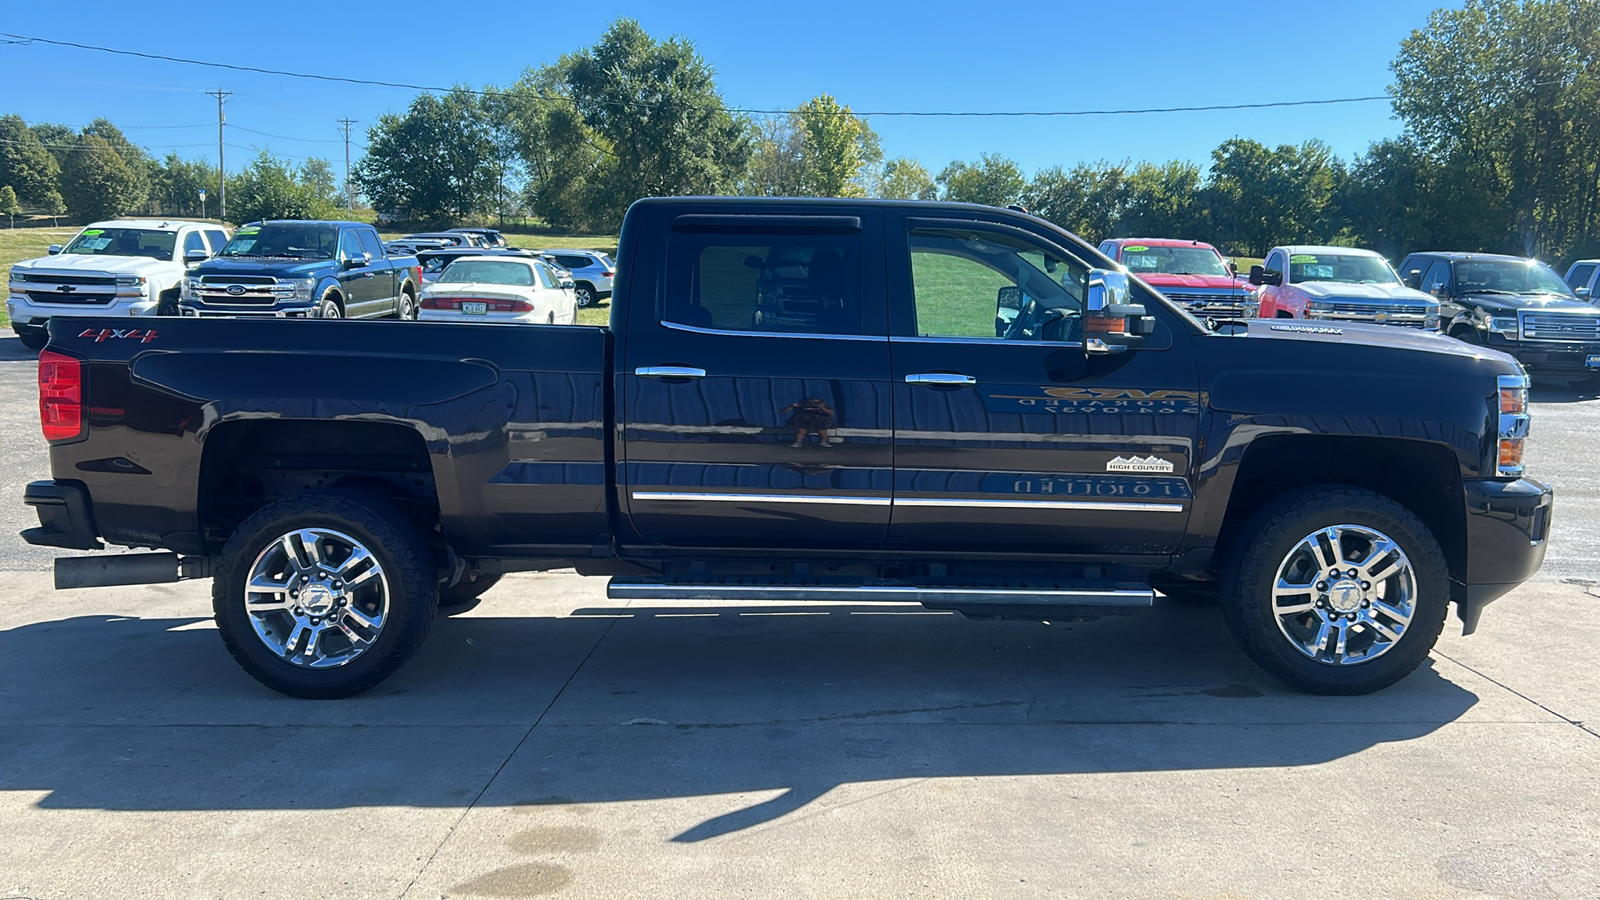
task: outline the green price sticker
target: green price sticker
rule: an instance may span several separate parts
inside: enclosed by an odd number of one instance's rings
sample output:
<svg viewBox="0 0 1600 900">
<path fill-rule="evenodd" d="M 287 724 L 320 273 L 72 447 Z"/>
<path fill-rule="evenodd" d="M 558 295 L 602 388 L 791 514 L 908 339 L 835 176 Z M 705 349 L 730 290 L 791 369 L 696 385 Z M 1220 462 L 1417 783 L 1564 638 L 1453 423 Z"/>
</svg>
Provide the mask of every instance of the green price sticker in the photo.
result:
<svg viewBox="0 0 1600 900">
<path fill-rule="evenodd" d="M 1289 261 L 1293 264 L 1314 264 L 1318 262 L 1318 257 L 1315 255 L 1301 254 L 1291 256 Z"/>
<path fill-rule="evenodd" d="M 82 232 L 82 236 L 95 236 L 103 234 L 103 230 L 95 229 L 90 229 Z"/>
<path fill-rule="evenodd" d="M 255 227 L 240 228 L 235 234 L 235 236 L 243 236 L 257 234 L 260 229 Z"/>
<path fill-rule="evenodd" d="M 1147 252 L 1150 248 L 1146 246 L 1139 245 L 1137 246 L 1128 246 L 1124 248 L 1124 252 Z"/>
</svg>

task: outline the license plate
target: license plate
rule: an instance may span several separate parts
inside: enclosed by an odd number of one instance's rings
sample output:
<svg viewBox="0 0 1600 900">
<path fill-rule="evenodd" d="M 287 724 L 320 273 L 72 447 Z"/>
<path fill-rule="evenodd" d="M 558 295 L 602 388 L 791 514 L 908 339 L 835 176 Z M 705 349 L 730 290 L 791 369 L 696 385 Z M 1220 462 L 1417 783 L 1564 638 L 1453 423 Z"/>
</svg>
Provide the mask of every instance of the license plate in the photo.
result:
<svg viewBox="0 0 1600 900">
<path fill-rule="evenodd" d="M 487 311 L 487 306 L 486 302 L 463 302 L 461 306 L 461 310 L 463 314 L 472 315 L 484 315 Z"/>
<path fill-rule="evenodd" d="M 1600 354 L 1587 354 L 1585 361 L 1586 368 L 1595 369 L 1600 369 Z"/>
</svg>

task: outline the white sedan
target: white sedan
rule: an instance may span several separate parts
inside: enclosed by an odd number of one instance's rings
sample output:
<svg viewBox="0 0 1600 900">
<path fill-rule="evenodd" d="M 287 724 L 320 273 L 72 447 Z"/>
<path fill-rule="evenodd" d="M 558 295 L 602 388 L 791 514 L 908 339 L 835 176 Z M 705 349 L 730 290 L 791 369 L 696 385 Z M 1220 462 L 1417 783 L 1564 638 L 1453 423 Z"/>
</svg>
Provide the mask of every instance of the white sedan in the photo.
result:
<svg viewBox="0 0 1600 900">
<path fill-rule="evenodd" d="M 555 325 L 576 325 L 577 305 L 572 287 L 561 282 L 541 260 L 498 257 L 462 257 L 449 264 L 432 283 L 423 289 L 420 301 L 419 320 L 475 323 Z"/>
</svg>

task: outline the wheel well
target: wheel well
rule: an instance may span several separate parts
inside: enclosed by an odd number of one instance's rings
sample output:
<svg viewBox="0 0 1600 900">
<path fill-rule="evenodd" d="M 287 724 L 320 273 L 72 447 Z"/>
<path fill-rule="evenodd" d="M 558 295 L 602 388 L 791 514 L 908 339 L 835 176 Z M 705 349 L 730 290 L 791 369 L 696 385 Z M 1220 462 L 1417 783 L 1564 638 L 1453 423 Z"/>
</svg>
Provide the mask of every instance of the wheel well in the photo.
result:
<svg viewBox="0 0 1600 900">
<path fill-rule="evenodd" d="M 243 520 L 267 503 L 314 489 L 338 487 L 363 489 L 392 503 L 428 533 L 439 522 L 439 509 L 430 459 L 421 435 L 409 427 L 389 423 L 321 421 L 247 421 L 220 424 L 207 435 L 201 462 L 199 520 L 204 538 L 215 547 L 226 540 Z"/>
<path fill-rule="evenodd" d="M 1218 541 L 1216 559 L 1228 559 L 1249 517 L 1271 500 L 1289 489 L 1316 484 L 1341 484 L 1366 489 L 1391 498 L 1419 516 L 1440 543 L 1452 575 L 1461 575 L 1465 562 L 1465 501 L 1454 453 L 1442 446 L 1419 441 L 1378 438 L 1304 435 L 1262 437 L 1251 444 L 1241 462 Z"/>
<path fill-rule="evenodd" d="M 592 283 L 581 279 L 575 282 L 576 287 L 586 287 L 593 293 L 598 293 L 596 286 Z"/>
<path fill-rule="evenodd" d="M 344 299 L 342 293 L 337 287 L 327 289 L 322 295 L 322 299 L 325 300 L 331 297 L 341 310 L 341 314 L 345 310 Z"/>
<path fill-rule="evenodd" d="M 1287 311 L 1283 310 L 1278 310 L 1276 314 L 1276 318 L 1293 318 L 1293 314 Z"/>
</svg>

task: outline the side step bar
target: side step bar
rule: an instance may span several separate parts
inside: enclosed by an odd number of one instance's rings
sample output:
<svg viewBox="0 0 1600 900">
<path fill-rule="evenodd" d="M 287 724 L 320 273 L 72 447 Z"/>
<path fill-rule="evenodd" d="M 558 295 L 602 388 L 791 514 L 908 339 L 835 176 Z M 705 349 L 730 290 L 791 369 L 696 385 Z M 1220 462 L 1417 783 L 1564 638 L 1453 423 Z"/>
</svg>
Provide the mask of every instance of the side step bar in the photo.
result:
<svg viewBox="0 0 1600 900">
<path fill-rule="evenodd" d="M 835 586 L 738 584 L 681 584 L 617 576 L 608 583 L 608 598 L 615 600 L 689 600 L 853 601 L 918 603 L 933 609 L 980 610 L 990 607 L 1049 609 L 1087 607 L 1103 612 L 1135 611 L 1153 606 L 1155 592 L 1146 586 L 1124 585 L 1108 588 L 1043 588 L 998 589 L 896 585 Z"/>
</svg>

